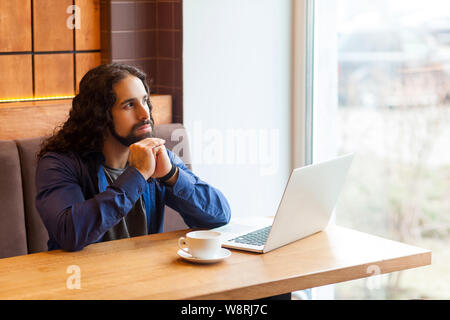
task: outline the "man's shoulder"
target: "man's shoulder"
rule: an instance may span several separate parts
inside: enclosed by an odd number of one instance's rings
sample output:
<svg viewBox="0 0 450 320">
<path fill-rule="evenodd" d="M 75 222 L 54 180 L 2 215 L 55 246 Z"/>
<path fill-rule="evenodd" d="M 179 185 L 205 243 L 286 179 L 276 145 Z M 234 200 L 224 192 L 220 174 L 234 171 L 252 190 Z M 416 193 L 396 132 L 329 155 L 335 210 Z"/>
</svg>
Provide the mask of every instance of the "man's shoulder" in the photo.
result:
<svg viewBox="0 0 450 320">
<path fill-rule="evenodd" d="M 55 167 L 71 169 L 76 169 L 78 170 L 82 167 L 87 167 L 93 164 L 97 163 L 101 160 L 99 155 L 94 153 L 82 155 L 78 153 L 74 152 L 59 152 L 51 151 L 44 154 L 39 160 L 38 164 L 38 168 L 44 168 Z"/>
<path fill-rule="evenodd" d="M 38 165 L 48 164 L 51 165 L 62 164 L 70 166 L 79 166 L 83 161 L 80 155 L 74 152 L 58 152 L 52 151 L 45 153 L 39 160 Z"/>
<path fill-rule="evenodd" d="M 53 179 L 75 179 L 81 183 L 83 181 L 87 181 L 91 179 L 95 176 L 98 168 L 98 161 L 90 157 L 87 158 L 75 152 L 55 152 L 51 151 L 44 154 L 38 162 L 36 170 L 36 181 L 47 181 Z"/>
<path fill-rule="evenodd" d="M 95 152 L 81 154 L 72 151 L 66 152 L 49 151 L 42 156 L 40 160 L 51 160 L 64 161 L 89 162 L 102 160 L 101 159 L 102 156 L 101 153 Z"/>
<path fill-rule="evenodd" d="M 65 163 L 69 164 L 70 163 L 75 163 L 79 160 L 76 154 L 72 152 L 60 152 L 50 151 L 48 152 L 47 152 L 40 158 L 38 162 L 38 166 L 42 166 L 44 164 L 50 164 Z"/>
<path fill-rule="evenodd" d="M 40 160 L 49 159 L 71 159 L 80 158 L 78 157 L 80 156 L 73 152 L 62 152 L 51 151 L 47 152 L 42 156 Z"/>
</svg>

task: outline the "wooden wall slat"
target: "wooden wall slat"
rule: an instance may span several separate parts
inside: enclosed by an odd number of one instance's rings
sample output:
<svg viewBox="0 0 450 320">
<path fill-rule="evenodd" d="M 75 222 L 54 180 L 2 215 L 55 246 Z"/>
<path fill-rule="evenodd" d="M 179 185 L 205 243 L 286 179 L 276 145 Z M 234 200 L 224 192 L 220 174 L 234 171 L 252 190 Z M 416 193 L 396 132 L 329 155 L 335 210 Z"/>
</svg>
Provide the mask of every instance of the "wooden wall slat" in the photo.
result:
<svg viewBox="0 0 450 320">
<path fill-rule="evenodd" d="M 78 92 L 79 87 L 79 83 L 84 75 L 91 69 L 101 64 L 101 54 L 99 53 L 78 53 L 74 56 L 76 56 L 76 92 Z"/>
<path fill-rule="evenodd" d="M 76 50 L 100 50 L 100 0 L 75 0 L 75 4 L 80 7 L 81 15 L 81 20 L 80 29 L 75 29 L 76 39 L 75 43 L 76 45 Z"/>
<path fill-rule="evenodd" d="M 72 0 L 34 0 L 33 17 L 34 15 L 34 51 L 54 51 L 73 50 L 73 29 L 68 28 L 66 23 L 68 18 L 70 17 L 70 14 L 66 13 L 67 7 L 72 6 Z"/>
<path fill-rule="evenodd" d="M 62 102 L 48 102 L 44 105 L 30 105 L 23 103 L 15 103 L 14 106 L 9 107 L 0 105 L 0 140 L 10 140 L 43 136 L 51 134 L 56 126 L 63 123 L 67 118 L 71 105 L 66 101 Z"/>
<path fill-rule="evenodd" d="M 32 71 L 32 56 L 28 53 L 23 55 L 0 55 L 0 70 L 1 74 L 0 79 L 0 99 L 23 98 L 29 98 L 33 96 Z"/>
<path fill-rule="evenodd" d="M 74 95 L 74 81 L 73 58 L 73 54 L 41 54 L 35 56 L 35 97 L 58 96 Z"/>
<path fill-rule="evenodd" d="M 152 115 L 156 124 L 165 124 L 172 123 L 173 113 L 173 100 L 171 95 L 164 95 L 150 94 L 150 98 L 153 108 Z"/>
<path fill-rule="evenodd" d="M 31 36 L 31 4 L 30 0 L 16 0 L 12 1 L 0 0 L 0 52 L 27 51 L 31 51 L 32 47 Z"/>
</svg>

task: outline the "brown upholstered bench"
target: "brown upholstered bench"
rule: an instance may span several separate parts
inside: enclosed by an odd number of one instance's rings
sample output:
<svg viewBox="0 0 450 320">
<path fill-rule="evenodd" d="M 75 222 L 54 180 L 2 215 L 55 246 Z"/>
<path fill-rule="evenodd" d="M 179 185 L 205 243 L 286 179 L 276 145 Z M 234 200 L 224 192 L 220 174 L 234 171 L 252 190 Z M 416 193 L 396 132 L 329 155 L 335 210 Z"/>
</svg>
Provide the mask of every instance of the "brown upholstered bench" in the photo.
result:
<svg viewBox="0 0 450 320">
<path fill-rule="evenodd" d="M 28 254 L 47 250 L 48 233 L 35 207 L 35 196 L 36 192 L 35 185 L 36 155 L 43 137 L 16 140 L 0 140 L 0 258 Z M 191 169 L 190 153 L 186 130 L 181 124 L 164 124 L 155 127 L 155 135 L 166 140 L 166 147 L 176 153 L 185 163 Z M 164 231 L 178 230 L 188 228 L 181 217 L 173 210 L 166 206 Z"/>
</svg>

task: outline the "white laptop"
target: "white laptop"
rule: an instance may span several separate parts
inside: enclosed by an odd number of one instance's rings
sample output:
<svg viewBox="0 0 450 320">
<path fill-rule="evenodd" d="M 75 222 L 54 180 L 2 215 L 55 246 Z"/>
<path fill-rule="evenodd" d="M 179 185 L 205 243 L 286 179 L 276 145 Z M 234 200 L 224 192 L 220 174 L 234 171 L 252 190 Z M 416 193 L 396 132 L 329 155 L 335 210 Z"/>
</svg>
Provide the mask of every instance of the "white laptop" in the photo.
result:
<svg viewBox="0 0 450 320">
<path fill-rule="evenodd" d="M 222 246 L 229 248 L 261 253 L 265 253 L 282 246 L 324 230 L 328 224 L 349 170 L 354 154 L 348 154 L 328 161 L 299 168 L 293 170 L 288 181 L 274 218 L 246 218 L 233 221 L 224 226 L 213 229 L 222 233 Z"/>
</svg>

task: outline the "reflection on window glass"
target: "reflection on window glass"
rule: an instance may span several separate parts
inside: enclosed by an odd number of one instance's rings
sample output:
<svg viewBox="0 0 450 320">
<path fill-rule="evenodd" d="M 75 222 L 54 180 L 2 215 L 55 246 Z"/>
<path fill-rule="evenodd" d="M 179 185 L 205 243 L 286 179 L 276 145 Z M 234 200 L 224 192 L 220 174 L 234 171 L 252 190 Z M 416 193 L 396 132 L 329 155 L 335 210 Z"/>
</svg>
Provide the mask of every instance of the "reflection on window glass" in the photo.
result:
<svg viewBox="0 0 450 320">
<path fill-rule="evenodd" d="M 414 299 L 427 298 L 450 299 L 450 291 L 450 193 L 450 0 L 411 1 L 385 1 L 337 0 L 337 54 L 338 82 L 337 143 L 338 155 L 353 151 L 357 153 L 351 172 L 336 209 L 336 224 L 432 250 L 432 265 L 425 267 L 357 280 L 335 285 L 335 299 Z"/>
</svg>

